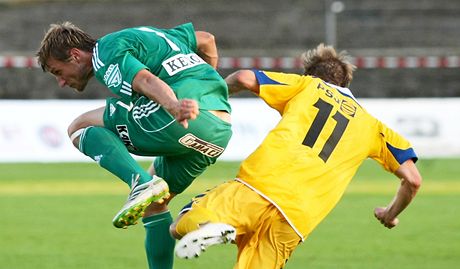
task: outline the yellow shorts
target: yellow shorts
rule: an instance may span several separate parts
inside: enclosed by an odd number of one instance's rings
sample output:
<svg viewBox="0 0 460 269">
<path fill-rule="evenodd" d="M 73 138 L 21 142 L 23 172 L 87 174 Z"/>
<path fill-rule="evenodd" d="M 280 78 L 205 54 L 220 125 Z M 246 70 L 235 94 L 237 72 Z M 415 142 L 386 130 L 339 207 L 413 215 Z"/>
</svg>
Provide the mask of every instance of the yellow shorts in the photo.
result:
<svg viewBox="0 0 460 269">
<path fill-rule="evenodd" d="M 280 213 L 278 209 L 261 196 L 243 184 L 237 181 L 231 181 L 220 185 L 206 193 L 203 197 L 197 197 L 191 209 L 200 207 L 213 214 L 213 221 L 223 222 L 231 225 L 235 227 L 237 231 L 236 243 L 238 247 L 238 254 L 237 263 L 234 268 L 243 269 L 255 269 L 253 268 L 276 269 L 283 268 L 288 259 L 300 242 L 300 238 L 291 227 Z"/>
</svg>

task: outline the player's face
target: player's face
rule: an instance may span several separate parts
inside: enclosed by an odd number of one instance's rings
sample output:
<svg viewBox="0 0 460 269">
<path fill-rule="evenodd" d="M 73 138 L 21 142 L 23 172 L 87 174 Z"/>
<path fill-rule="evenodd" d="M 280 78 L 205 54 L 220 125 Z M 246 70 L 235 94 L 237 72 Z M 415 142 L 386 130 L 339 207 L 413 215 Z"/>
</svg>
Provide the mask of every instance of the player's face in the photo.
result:
<svg viewBox="0 0 460 269">
<path fill-rule="evenodd" d="M 73 88 L 81 93 L 84 90 L 90 78 L 91 72 L 91 67 L 87 67 L 83 62 L 79 62 L 72 58 L 70 61 L 62 61 L 51 58 L 47 61 L 47 68 L 50 73 L 54 75 L 58 83 L 61 88 L 67 86 Z"/>
</svg>

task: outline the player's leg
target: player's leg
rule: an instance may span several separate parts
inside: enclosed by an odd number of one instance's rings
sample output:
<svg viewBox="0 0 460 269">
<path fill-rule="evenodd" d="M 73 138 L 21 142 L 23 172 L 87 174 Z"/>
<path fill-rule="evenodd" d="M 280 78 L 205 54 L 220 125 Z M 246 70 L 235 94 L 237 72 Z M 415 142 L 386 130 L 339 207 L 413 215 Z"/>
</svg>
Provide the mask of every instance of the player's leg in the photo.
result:
<svg viewBox="0 0 460 269">
<path fill-rule="evenodd" d="M 169 228 L 173 220 L 166 203 L 160 205 L 156 203 L 152 203 L 145 211 L 143 221 L 146 232 L 145 244 L 145 248 L 149 266 L 150 269 L 155 269 L 159 268 L 164 269 L 173 267 L 174 255 L 174 250 L 175 240 L 171 236 L 169 232 Z M 170 187 L 171 196 L 169 200 L 177 193 L 181 193 L 191 184 L 193 180 L 201 174 L 212 161 L 207 157 L 197 153 L 193 152 L 182 156 L 166 157 L 157 157 L 151 167 L 148 169 L 150 174 L 157 174 L 165 179 Z"/>
<path fill-rule="evenodd" d="M 170 114 L 163 115 L 162 110 L 158 110 L 150 122 L 147 118 L 140 118 L 138 126 L 145 130 L 150 138 L 146 144 L 145 134 L 141 135 L 130 131 L 132 144 L 139 145 L 138 149 L 150 152 L 161 152 L 176 153 L 172 156 L 160 156 L 155 159 L 155 166 L 150 168 L 149 171 L 158 175 L 167 181 L 171 193 L 177 194 L 182 192 L 191 184 L 193 180 L 206 170 L 209 165 L 213 164 L 226 146 L 231 136 L 231 125 L 221 120 L 208 112 L 202 112 L 198 118 L 189 123 L 189 128 L 185 129 L 177 124 L 167 124 L 171 121 Z M 151 204 L 146 210 L 143 220 L 146 231 L 145 248 L 150 268 L 172 268 L 174 256 L 174 248 L 175 240 L 169 235 L 169 227 L 172 222 L 172 217 L 167 208 L 161 208 L 155 204 Z M 158 143 L 151 142 L 158 141 Z"/>
<path fill-rule="evenodd" d="M 178 257 L 187 259 L 199 257 L 207 248 L 213 245 L 230 243 L 234 241 L 236 236 L 236 229 L 229 224 L 220 222 L 216 214 L 211 210 L 205 207 L 195 205 L 192 210 L 191 203 L 182 209 L 185 210 L 190 209 L 186 212 L 182 213 L 172 225 L 170 231 L 172 236 L 180 240 L 175 247 L 175 253 Z"/>
<path fill-rule="evenodd" d="M 227 244 L 234 242 L 236 237 L 236 229 L 232 226 L 228 224 L 224 223 L 220 223 L 208 223 L 200 225 L 199 229 L 193 231 L 186 234 L 178 243 L 175 248 L 175 252 L 178 257 L 188 259 L 199 257 L 207 248 L 214 245 Z"/>
<path fill-rule="evenodd" d="M 104 168 L 120 178 L 131 187 L 131 192 L 125 205 L 118 213 L 113 220 L 114 225 L 119 228 L 134 224 L 142 215 L 145 208 L 152 202 L 162 202 L 163 199 L 168 196 L 168 188 L 166 183 L 161 178 L 155 177 L 153 181 L 151 177 L 133 158 L 128 151 L 126 147 L 118 136 L 110 130 L 104 127 L 104 120 L 105 106 L 83 114 L 73 121 L 68 130 L 69 135 L 74 145 L 78 146 L 80 151 L 94 160 Z"/>
<path fill-rule="evenodd" d="M 145 242 L 145 248 L 149 269 L 173 269 L 174 256 L 171 254 L 174 247 L 175 241 L 165 230 L 169 229 L 169 227 L 173 220 L 170 212 L 167 206 L 169 202 L 176 194 L 170 192 L 171 196 L 163 204 L 153 203 L 146 208 L 144 217 L 142 220 L 146 231 Z M 153 162 L 148 169 L 149 175 L 157 175 L 154 166 Z"/>
<path fill-rule="evenodd" d="M 210 191 L 203 197 L 197 198 L 198 203 L 193 203 L 191 209 L 180 217 L 171 227 L 172 233 L 178 237 L 184 236 L 176 245 L 175 252 L 179 257 L 192 258 L 199 256 L 201 252 L 211 245 L 226 243 L 234 237 L 227 237 L 232 233 L 230 227 L 235 227 L 237 235 L 235 240 L 238 247 L 238 258 L 235 268 L 282 268 L 301 239 L 290 226 L 275 206 L 274 206 L 261 196 L 243 184 L 234 181 L 222 184 Z"/>
<path fill-rule="evenodd" d="M 300 242 L 300 238 L 290 226 L 278 210 L 272 204 L 263 214 L 254 219 L 253 228 L 251 233 L 237 237 L 238 253 L 237 262 L 233 269 L 266 268 L 283 268 L 291 255 Z"/>
<path fill-rule="evenodd" d="M 131 158 L 124 157 L 128 154 L 126 147 L 119 138 L 111 131 L 105 128 L 103 118 L 105 107 L 102 107 L 83 114 L 76 118 L 70 125 L 68 129 L 69 136 L 73 143 L 80 151 L 94 160 L 103 167 L 120 178 L 131 187 L 134 178 L 138 175 L 140 176 L 140 183 L 144 183 L 150 180 L 151 176 L 143 169 L 139 166 L 137 162 Z"/>
<path fill-rule="evenodd" d="M 77 148 L 79 147 L 80 136 L 84 129 L 91 126 L 95 126 L 104 127 L 103 117 L 104 109 L 105 111 L 105 106 L 84 113 L 79 116 L 75 119 L 72 122 L 69 126 L 67 131 L 73 145 Z"/>
<path fill-rule="evenodd" d="M 171 234 L 176 238 L 180 239 L 175 248 L 175 252 L 178 257 L 188 259 L 199 257 L 208 247 L 215 245 L 233 243 L 236 237 L 236 229 L 231 225 L 226 223 L 220 222 L 216 215 L 209 209 L 202 207 L 195 207 L 194 209 L 189 211 L 178 217 L 177 221 L 171 226 Z"/>
<path fill-rule="evenodd" d="M 251 190 L 236 181 L 231 181 L 222 184 L 202 195 L 196 196 L 193 202 L 183 208 L 181 216 L 171 226 L 171 233 L 175 238 L 182 239 L 176 244 L 175 251 L 176 255 L 181 258 L 193 258 L 197 257 L 205 250 L 212 245 L 229 243 L 234 241 L 237 233 L 242 234 L 246 233 L 246 220 L 241 213 L 246 213 L 250 208 L 244 209 L 245 202 L 249 197 L 247 195 L 253 195 Z"/>
<path fill-rule="evenodd" d="M 145 210 L 145 214 L 142 220 L 143 222 L 146 233 L 145 238 L 145 248 L 148 264 L 150 269 L 172 269 L 174 260 L 173 249 L 174 249 L 175 241 L 170 235 L 168 231 L 169 227 L 173 220 L 170 212 L 166 204 L 176 195 L 172 192 L 171 195 L 167 201 L 163 204 L 153 203 Z"/>
</svg>

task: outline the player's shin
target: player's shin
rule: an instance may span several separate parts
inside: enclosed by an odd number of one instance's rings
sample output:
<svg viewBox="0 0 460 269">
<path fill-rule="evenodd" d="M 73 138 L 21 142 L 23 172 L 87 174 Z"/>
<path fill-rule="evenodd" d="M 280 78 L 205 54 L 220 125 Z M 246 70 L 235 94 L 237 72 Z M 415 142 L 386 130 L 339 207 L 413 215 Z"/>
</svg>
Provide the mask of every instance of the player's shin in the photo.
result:
<svg viewBox="0 0 460 269">
<path fill-rule="evenodd" d="M 146 232 L 145 244 L 145 248 L 149 266 L 149 269 L 172 269 L 173 267 L 175 240 L 171 236 L 169 232 L 169 227 L 172 222 L 172 217 L 169 211 L 161 213 L 144 218 L 143 221 Z"/>
<path fill-rule="evenodd" d="M 121 179 L 131 187 L 133 180 L 139 175 L 139 180 L 138 185 L 149 181 L 153 178 L 134 160 L 120 139 L 112 132 L 106 128 L 93 126 L 84 129 L 80 136 L 79 147 L 80 151 L 94 160 L 101 166 Z"/>
</svg>

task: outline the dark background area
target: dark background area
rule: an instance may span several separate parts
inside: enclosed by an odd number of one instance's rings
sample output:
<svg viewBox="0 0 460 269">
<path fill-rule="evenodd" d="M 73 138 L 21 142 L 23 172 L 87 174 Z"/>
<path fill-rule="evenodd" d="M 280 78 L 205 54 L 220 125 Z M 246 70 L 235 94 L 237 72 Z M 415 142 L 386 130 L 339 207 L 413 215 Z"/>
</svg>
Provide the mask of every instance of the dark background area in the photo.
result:
<svg viewBox="0 0 460 269">
<path fill-rule="evenodd" d="M 69 20 L 94 36 L 99 37 L 107 33 L 131 26 L 148 25 L 165 28 L 191 21 L 197 30 L 205 30 L 215 34 L 221 57 L 261 56 L 280 57 L 297 57 L 304 51 L 326 41 L 325 19 L 326 1 L 302 0 L 269 0 L 263 1 L 219 0 L 89 1 L 26 1 L 0 0 L 0 55 L 18 55 L 33 56 L 49 24 Z M 442 0 L 390 0 L 386 1 L 344 0 L 345 9 L 336 15 L 337 31 L 336 37 L 338 50 L 346 50 L 353 56 L 460 56 L 460 1 Z M 460 77 L 458 68 L 375 68 L 369 69 L 361 68 L 356 71 L 351 87 L 357 97 L 387 98 L 400 97 L 460 97 Z M 111 93 L 93 79 L 84 93 L 78 94 L 69 88 L 60 89 L 51 75 L 43 73 L 40 68 L 0 68 L 0 99 L 73 99 L 103 98 Z M 224 77 L 235 70 L 221 68 L 219 71 Z M 300 69 L 291 69 L 282 71 L 300 73 Z"/>
</svg>

